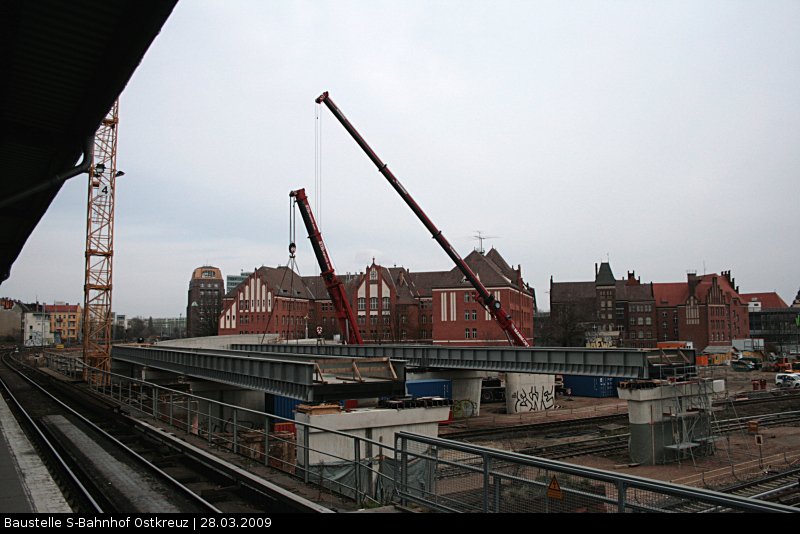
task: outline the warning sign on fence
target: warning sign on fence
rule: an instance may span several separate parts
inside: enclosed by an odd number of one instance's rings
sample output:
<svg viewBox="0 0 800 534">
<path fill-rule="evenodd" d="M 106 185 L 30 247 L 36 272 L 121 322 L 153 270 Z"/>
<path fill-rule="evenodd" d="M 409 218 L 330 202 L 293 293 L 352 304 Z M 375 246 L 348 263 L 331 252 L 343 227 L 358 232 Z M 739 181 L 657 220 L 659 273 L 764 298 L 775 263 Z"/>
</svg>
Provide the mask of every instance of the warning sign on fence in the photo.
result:
<svg viewBox="0 0 800 534">
<path fill-rule="evenodd" d="M 563 493 L 561 489 L 555 476 L 553 476 L 547 490 L 547 497 L 553 499 L 563 500 Z"/>
</svg>

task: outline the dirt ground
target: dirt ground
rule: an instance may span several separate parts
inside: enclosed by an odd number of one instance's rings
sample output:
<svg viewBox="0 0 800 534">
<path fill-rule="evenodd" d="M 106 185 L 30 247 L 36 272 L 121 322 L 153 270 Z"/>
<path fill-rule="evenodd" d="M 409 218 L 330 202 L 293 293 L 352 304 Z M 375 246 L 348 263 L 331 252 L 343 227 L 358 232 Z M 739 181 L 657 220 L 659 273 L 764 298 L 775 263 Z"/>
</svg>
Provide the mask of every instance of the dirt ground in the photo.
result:
<svg viewBox="0 0 800 534">
<path fill-rule="evenodd" d="M 596 456 L 571 457 L 568 462 L 633 475 L 699 486 L 720 487 L 770 471 L 800 463 L 800 427 L 788 422 L 787 426 L 761 427 L 762 445 L 757 446 L 755 434 L 744 431 L 726 434 L 716 443 L 716 450 L 713 456 L 690 458 L 674 464 L 655 466 L 631 465 L 626 453 L 606 457 Z M 446 437 L 449 432 L 492 426 L 507 426 L 576 418 L 627 413 L 627 404 L 618 398 L 558 397 L 555 409 L 544 412 L 532 412 L 520 414 L 505 414 L 505 403 L 490 403 L 481 405 L 481 415 L 440 428 L 440 436 Z M 754 390 L 753 380 L 765 380 L 767 391 L 775 389 L 774 372 L 736 372 L 727 367 L 710 367 L 700 369 L 700 377 L 725 380 L 727 398 L 746 399 Z M 520 448 L 559 441 L 536 437 L 536 439 L 492 441 L 479 444 L 504 449 Z M 561 438 L 561 442 L 590 438 L 589 436 Z M 800 411 L 800 396 L 796 401 Z"/>
</svg>

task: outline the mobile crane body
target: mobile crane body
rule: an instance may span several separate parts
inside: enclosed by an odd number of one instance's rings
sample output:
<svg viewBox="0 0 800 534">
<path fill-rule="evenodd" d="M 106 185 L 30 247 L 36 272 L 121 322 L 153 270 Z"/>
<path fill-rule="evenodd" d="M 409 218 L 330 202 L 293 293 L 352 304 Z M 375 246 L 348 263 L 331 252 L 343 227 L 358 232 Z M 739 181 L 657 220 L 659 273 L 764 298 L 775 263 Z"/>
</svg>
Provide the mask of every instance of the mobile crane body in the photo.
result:
<svg viewBox="0 0 800 534">
<path fill-rule="evenodd" d="M 393 174 L 361 136 L 331 99 L 327 91 L 315 100 L 317 104 L 324 103 L 337 119 L 376 166 L 380 172 L 403 199 L 432 235 L 433 239 L 440 245 L 477 292 L 476 300 L 487 309 L 509 338 L 512 344 L 525 347 L 531 346 L 509 315 L 503 308 L 499 300 L 494 297 L 479 280 L 475 274 L 415 201 Z"/>
<path fill-rule="evenodd" d="M 356 323 L 356 318 L 349 301 L 343 284 L 336 274 L 315 219 L 312 212 L 304 188 L 290 192 L 290 197 L 294 198 L 309 235 L 308 236 L 321 270 L 321 275 L 331 299 L 341 331 L 348 344 L 363 344 L 363 340 Z"/>
</svg>

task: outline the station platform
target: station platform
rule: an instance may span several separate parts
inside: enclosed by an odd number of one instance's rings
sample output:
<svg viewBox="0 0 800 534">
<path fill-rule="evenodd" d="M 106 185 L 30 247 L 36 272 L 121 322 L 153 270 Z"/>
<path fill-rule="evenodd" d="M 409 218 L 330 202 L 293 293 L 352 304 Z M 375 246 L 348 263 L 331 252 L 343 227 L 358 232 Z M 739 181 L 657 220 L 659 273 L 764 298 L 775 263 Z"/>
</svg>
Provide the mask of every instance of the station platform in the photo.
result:
<svg viewBox="0 0 800 534">
<path fill-rule="evenodd" d="M 71 513 L 72 509 L 65 500 L 61 492 L 30 442 L 15 419 L 4 398 L 0 397 L 0 510 L 4 513 Z"/>
</svg>

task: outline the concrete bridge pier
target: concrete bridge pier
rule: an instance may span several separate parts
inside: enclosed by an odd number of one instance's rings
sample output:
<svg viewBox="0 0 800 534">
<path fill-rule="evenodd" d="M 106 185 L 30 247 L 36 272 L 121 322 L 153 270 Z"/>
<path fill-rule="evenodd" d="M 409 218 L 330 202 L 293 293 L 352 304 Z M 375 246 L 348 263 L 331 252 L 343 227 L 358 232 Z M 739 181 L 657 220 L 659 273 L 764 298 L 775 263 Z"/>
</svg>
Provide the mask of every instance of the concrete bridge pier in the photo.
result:
<svg viewBox="0 0 800 534">
<path fill-rule="evenodd" d="M 524 413 L 552 409 L 555 405 L 555 376 L 547 374 L 505 373 L 506 385 L 506 413 L 511 414 Z"/>
<path fill-rule="evenodd" d="M 628 401 L 628 408 L 630 428 L 629 455 L 633 462 L 649 465 L 664 464 L 688 458 L 713 454 L 715 437 L 712 432 L 713 415 L 712 400 L 713 395 L 725 391 L 724 380 L 697 379 L 683 382 L 663 380 L 640 380 L 621 383 L 618 392 L 620 398 Z"/>
</svg>

